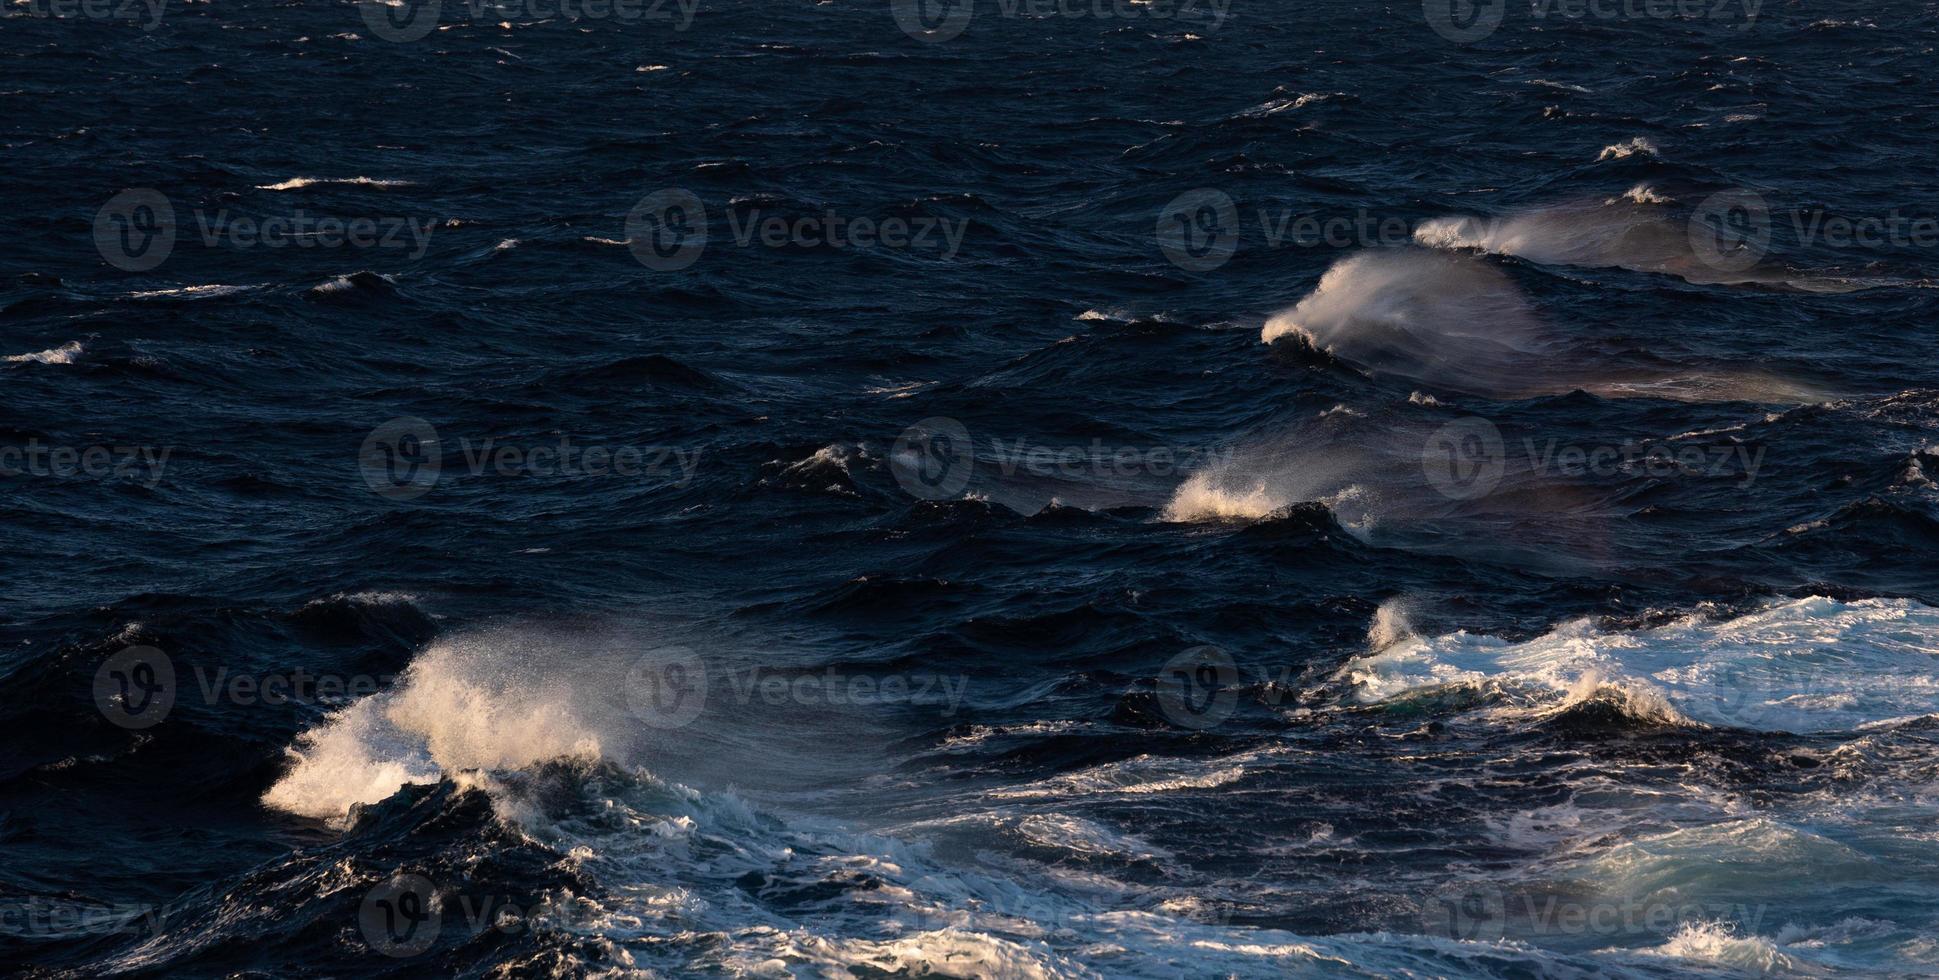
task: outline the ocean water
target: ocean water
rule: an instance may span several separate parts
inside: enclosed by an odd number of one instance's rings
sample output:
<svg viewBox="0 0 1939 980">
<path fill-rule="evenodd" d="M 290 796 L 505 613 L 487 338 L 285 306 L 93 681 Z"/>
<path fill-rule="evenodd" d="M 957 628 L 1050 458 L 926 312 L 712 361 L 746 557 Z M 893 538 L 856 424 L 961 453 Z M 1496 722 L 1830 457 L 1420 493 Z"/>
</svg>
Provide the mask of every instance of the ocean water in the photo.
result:
<svg viewBox="0 0 1939 980">
<path fill-rule="evenodd" d="M 31 976 L 1583 977 L 1935 975 L 1939 967 L 1939 182 L 1938 7 L 1923 2 L 1479 3 L 724 0 L 403 4 L 34 0 L 0 12 L 0 731 L 0 971 Z"/>
</svg>

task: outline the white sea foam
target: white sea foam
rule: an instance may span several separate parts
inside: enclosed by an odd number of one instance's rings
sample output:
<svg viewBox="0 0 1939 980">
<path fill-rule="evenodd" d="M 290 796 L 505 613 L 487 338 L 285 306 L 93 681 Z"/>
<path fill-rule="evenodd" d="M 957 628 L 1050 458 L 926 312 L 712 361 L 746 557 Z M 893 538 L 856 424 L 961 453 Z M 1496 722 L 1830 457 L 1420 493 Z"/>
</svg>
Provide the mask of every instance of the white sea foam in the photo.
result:
<svg viewBox="0 0 1939 980">
<path fill-rule="evenodd" d="M 489 631 L 439 641 L 420 654 L 391 690 L 357 701 L 299 737 L 286 774 L 264 795 L 265 804 L 299 815 L 328 820 L 343 820 L 353 805 L 380 802 L 408 783 L 436 782 L 442 775 L 468 769 L 514 769 L 561 757 L 602 757 L 617 750 L 624 757 L 628 720 L 611 704 L 594 697 L 596 685 L 576 684 L 571 676 L 530 651 L 534 636 L 511 631 Z"/>
<path fill-rule="evenodd" d="M 1627 141 L 1604 147 L 1597 157 L 1597 161 L 1618 160 L 1641 154 L 1653 158 L 1659 156 L 1658 148 L 1649 140 L 1643 137 L 1635 137 Z"/>
<path fill-rule="evenodd" d="M 1110 878 L 1107 869 L 1129 862 L 1166 862 L 1172 855 L 1102 809 L 1067 811 L 1065 801 L 1152 803 L 1171 797 L 1233 792 L 1295 748 L 1273 745 L 1210 758 L 1138 755 L 986 793 L 987 808 L 869 834 L 820 818 L 778 813 L 734 792 L 702 792 L 655 775 L 629 733 L 640 721 L 612 713 L 599 696 L 600 674 L 575 675 L 574 660 L 551 652 L 587 646 L 524 628 L 473 633 L 438 642 L 423 653 L 393 690 L 351 706 L 303 736 L 267 803 L 292 812 L 340 820 L 353 803 L 380 801 L 406 783 L 450 778 L 460 790 L 489 794 L 497 815 L 601 885 L 596 895 L 557 890 L 533 911 L 534 918 L 602 950 L 602 967 L 669 973 L 1070 977 L 1168 977 L 1183 973 L 1246 976 L 1374 974 L 1582 973 L 1594 961 L 1509 941 L 1460 942 L 1420 935 L 1353 933 L 1315 936 L 1190 919 L 1211 912 L 1191 889 Z M 1562 873 L 1619 896 L 1714 895 L 1733 880 L 1715 871 L 1721 859 L 1768 891 L 1802 867 L 1844 867 L 1862 859 L 1835 842 L 1758 817 L 1571 853 Z M 1811 943 L 1843 943 L 1837 928 L 1790 928 L 1773 938 L 1695 922 L 1652 948 L 1613 951 L 1617 963 L 1670 960 L 1745 969 L 1816 962 L 1802 953 Z M 1376 613 L 1368 642 L 1382 656 L 1448 640 L 1418 640 L 1400 599 Z M 1855 626 L 1829 643 L 1891 635 L 1890 604 L 1854 604 Z M 1529 819 L 1528 833 L 1588 837 L 1595 828 L 1561 808 Z M 1006 836 L 1009 846 L 969 862 L 960 854 L 990 848 L 989 834 Z M 585 805 L 557 806 L 561 787 L 583 795 Z M 575 759 L 568 776 L 536 762 Z M 784 897 L 811 892 L 819 895 L 805 910 Z M 706 730 L 686 729 L 680 740 L 708 740 Z M 1754 639 L 1771 630 L 1741 626 Z"/>
<path fill-rule="evenodd" d="M 1140 796 L 1216 788 L 1243 779 L 1247 765 L 1269 753 L 1249 752 L 1210 763 L 1192 758 L 1168 759 L 1145 755 L 1059 775 L 1038 782 L 999 789 L 990 794 L 996 799 L 1067 799 L 1085 797 Z"/>
<path fill-rule="evenodd" d="M 1729 927 L 1715 923 L 1686 923 L 1664 945 L 1644 951 L 1650 955 L 1660 956 L 1757 975 L 1792 974 L 1803 970 L 1800 963 L 1781 952 L 1771 940 L 1756 936 L 1738 936 Z"/>
<path fill-rule="evenodd" d="M 282 191 L 300 189 L 314 186 L 337 185 L 362 186 L 388 188 L 414 186 L 415 181 L 380 179 L 361 176 L 345 178 L 331 178 L 297 177 L 284 180 L 273 184 L 257 185 L 257 190 Z"/>
<path fill-rule="evenodd" d="M 78 341 L 71 341 L 57 347 L 37 352 L 0 357 L 3 361 L 13 363 L 26 363 L 30 362 L 51 365 L 64 365 L 73 364 L 84 352 L 83 345 Z"/>
<path fill-rule="evenodd" d="M 338 592 L 328 597 L 312 600 L 304 605 L 304 609 L 319 609 L 334 603 L 342 603 L 369 608 L 391 606 L 416 606 L 422 600 L 410 592 L 367 590 L 354 592 Z"/>
<path fill-rule="evenodd" d="M 1201 901 L 1179 889 L 1132 886 L 1082 869 L 1085 861 L 1162 860 L 1166 853 L 1102 823 L 1061 813 L 977 814 L 927 821 L 898 829 L 971 842 L 990 832 L 1019 835 L 1019 843 L 1074 859 L 1045 865 L 992 855 L 965 866 L 941 861 L 943 846 L 851 831 L 810 817 L 779 820 L 731 794 L 702 794 L 642 773 L 635 784 L 605 784 L 603 805 L 585 815 L 531 823 L 531 832 L 608 886 L 599 897 L 556 894 L 538 916 L 609 947 L 627 967 L 681 974 L 854 976 L 877 975 L 1050 978 L 1332 975 L 1347 969 L 1375 974 L 1444 973 L 1469 959 L 1534 974 L 1570 968 L 1564 958 L 1510 942 L 1468 942 L 1386 933 L 1315 936 L 1191 920 Z M 1216 788 L 1228 781 L 1217 769 L 1205 778 L 1131 782 L 1152 792 Z M 823 893 L 806 915 L 765 901 L 768 890 L 782 895 L 805 888 Z M 1167 760 L 1163 767 L 1183 772 L 1191 760 Z"/>
<path fill-rule="evenodd" d="M 1237 118 L 1260 118 L 1298 109 L 1337 97 L 1342 93 L 1300 93 L 1289 96 L 1278 97 L 1238 113 Z"/>
<path fill-rule="evenodd" d="M 1850 731 L 1939 713 L 1939 610 L 1904 599 L 1869 599 L 1850 602 L 1816 597 L 1778 602 L 1755 612 L 1720 622 L 1695 615 L 1648 630 L 1604 631 L 1586 620 L 1571 621 L 1538 638 L 1519 643 L 1465 632 L 1402 642 L 1348 663 L 1340 673 L 1356 700 L 1367 703 L 1392 701 L 1456 687 L 1490 692 L 1491 713 L 1514 718 L 1549 712 L 1598 697 L 1621 699 L 1632 713 L 1668 721 L 1686 719 L 1713 726 L 1796 732 Z"/>
<path fill-rule="evenodd" d="M 129 294 L 129 298 L 140 300 L 167 298 L 198 299 L 216 298 L 247 292 L 260 287 L 243 285 L 215 284 L 200 284 L 187 286 L 154 290 L 137 291 Z"/>
<path fill-rule="evenodd" d="M 358 288 L 357 276 L 368 275 L 363 273 L 351 275 L 338 276 L 311 287 L 309 293 L 319 296 L 327 296 L 354 291 Z M 376 274 L 369 281 L 377 281 L 394 284 L 394 277 L 384 274 Z"/>
<path fill-rule="evenodd" d="M 1674 203 L 1674 198 L 1660 192 L 1650 185 L 1646 184 L 1638 184 L 1631 187 L 1620 199 L 1634 204 L 1653 205 L 1665 205 Z M 1604 203 L 1616 203 L 1614 201 Z"/>
</svg>

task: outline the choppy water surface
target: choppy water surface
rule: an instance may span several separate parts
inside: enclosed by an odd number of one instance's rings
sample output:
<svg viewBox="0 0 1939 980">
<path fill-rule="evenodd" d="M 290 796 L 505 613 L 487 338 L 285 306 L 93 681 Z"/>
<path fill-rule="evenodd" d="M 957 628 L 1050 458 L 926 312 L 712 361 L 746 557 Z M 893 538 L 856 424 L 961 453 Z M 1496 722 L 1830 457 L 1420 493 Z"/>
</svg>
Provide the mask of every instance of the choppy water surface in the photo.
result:
<svg viewBox="0 0 1939 980">
<path fill-rule="evenodd" d="M 1935 335 L 1935 8 L 1930 4 L 1552 5 L 693 2 L 590 7 L 230 2 L 79 6 L 37 0 L 0 16 L 6 172 L 0 262 L 0 962 L 31 975 L 1465 976 L 1908 975 L 1939 973 L 1939 335 Z"/>
</svg>

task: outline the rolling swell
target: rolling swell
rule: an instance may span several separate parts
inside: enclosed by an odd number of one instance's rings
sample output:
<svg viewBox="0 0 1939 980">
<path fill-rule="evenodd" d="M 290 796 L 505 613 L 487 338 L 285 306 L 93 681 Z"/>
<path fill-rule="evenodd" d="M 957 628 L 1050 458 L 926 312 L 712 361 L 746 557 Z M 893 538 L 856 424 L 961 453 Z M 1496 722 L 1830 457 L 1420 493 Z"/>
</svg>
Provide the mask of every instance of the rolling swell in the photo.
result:
<svg viewBox="0 0 1939 980">
<path fill-rule="evenodd" d="M 452 3 L 424 41 L 385 41 L 356 6 L 169 5 L 159 26 L 14 15 L 1 33 L 18 189 L 0 190 L 0 452 L 49 444 L 171 450 L 157 477 L 0 474 L 0 963 L 38 975 L 1635 976 L 1934 973 L 1935 898 L 1935 417 L 1930 248 L 1798 241 L 1799 220 L 1915 212 L 1930 153 L 1929 16 L 1763 6 L 1756 23 L 1526 15 L 1475 44 L 1451 44 L 1411 9 L 1193 7 L 1172 18 L 1011 17 L 982 4 L 960 38 L 926 45 L 881 5 L 704 3 L 685 30 L 585 17 L 468 18 Z M 423 251 L 204 243 L 208 220 L 303 213 L 428 227 Z M 138 185 L 171 199 L 179 233 L 168 261 L 142 272 L 105 262 L 92 221 L 110 195 Z M 708 211 L 707 246 L 683 269 L 642 266 L 626 216 L 655 190 L 688 190 Z M 1169 259 L 1155 227 L 1178 196 L 1204 189 L 1231 197 L 1241 234 L 1225 264 L 1198 270 Z M 94 695 L 104 663 L 134 645 L 168 655 L 178 699 L 157 725 L 130 729 Z M 958 228 L 929 247 L 763 245 L 750 222 L 828 217 Z M 492 465 L 488 451 L 558 446 L 681 449 L 692 471 L 571 475 Z M 1750 188 L 1771 207 L 1769 251 L 1732 271 L 1689 228 L 1713 193 Z M 411 498 L 378 493 L 361 444 L 392 420 L 435 428 L 437 482 Z M 1366 216 L 1406 227 L 1388 242 L 1265 240 L 1283 223 Z M 965 482 L 922 483 L 924 421 L 963 427 Z M 1503 468 L 1480 493 L 1443 463 L 1493 433 Z M 381 930 L 408 892 L 433 912 L 413 953 Z M 272 703 L 259 692 L 302 671 L 366 685 Z M 112 912 L 116 929 L 48 929 L 47 908 Z M 696 688 L 642 686 L 677 664 Z"/>
</svg>

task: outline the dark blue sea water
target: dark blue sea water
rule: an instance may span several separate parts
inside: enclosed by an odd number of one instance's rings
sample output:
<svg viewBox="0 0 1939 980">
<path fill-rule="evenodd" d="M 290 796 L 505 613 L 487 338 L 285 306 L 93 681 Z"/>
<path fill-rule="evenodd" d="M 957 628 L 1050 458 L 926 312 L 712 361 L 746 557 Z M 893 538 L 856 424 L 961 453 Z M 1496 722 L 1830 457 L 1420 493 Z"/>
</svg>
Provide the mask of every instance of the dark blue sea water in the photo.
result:
<svg viewBox="0 0 1939 980">
<path fill-rule="evenodd" d="M 1939 973 L 1939 204 L 1933 3 L 1470 3 L 732 0 L 364 6 L 342 2 L 30 2 L 0 20 L 0 969 L 36 976 L 1453 976 L 1910 975 Z"/>
</svg>

